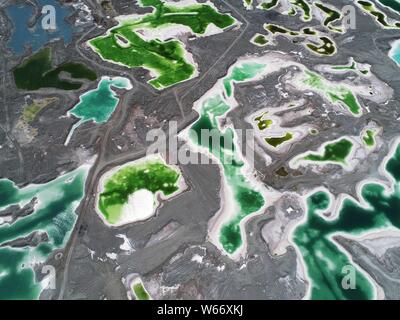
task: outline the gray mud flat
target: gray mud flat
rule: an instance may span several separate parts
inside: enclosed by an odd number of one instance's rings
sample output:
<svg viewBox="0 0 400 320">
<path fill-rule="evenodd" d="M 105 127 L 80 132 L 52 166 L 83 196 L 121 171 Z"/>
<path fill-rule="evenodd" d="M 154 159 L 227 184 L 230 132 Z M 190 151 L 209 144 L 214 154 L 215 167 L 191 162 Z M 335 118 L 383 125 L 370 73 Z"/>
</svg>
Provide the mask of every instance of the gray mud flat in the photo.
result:
<svg viewBox="0 0 400 320">
<path fill-rule="evenodd" d="M 13 54 L 5 41 L 0 41 L 0 177 L 12 180 L 18 187 L 46 183 L 92 159 L 93 164 L 86 181 L 84 198 L 77 209 L 77 221 L 64 248 L 50 253 L 45 264 L 56 267 L 56 289 L 43 289 L 39 299 L 129 299 L 130 278 L 138 276 L 153 299 L 303 299 L 309 285 L 301 271 L 299 251 L 284 239 L 305 214 L 300 197 L 314 188 L 323 186 L 336 196 L 344 194 L 356 197 L 356 185 L 367 178 L 383 179 L 378 169 L 388 152 L 391 141 L 399 136 L 400 102 L 400 69 L 388 55 L 391 42 L 399 37 L 399 30 L 384 30 L 356 7 L 357 28 L 342 33 L 328 33 L 315 18 L 309 24 L 296 17 L 285 16 L 276 11 L 246 10 L 241 0 L 229 1 L 212 1 L 221 12 L 229 12 L 241 25 L 212 36 L 189 39 L 184 33 L 179 38 L 198 65 L 199 76 L 161 91 L 148 85 L 149 73 L 143 68 L 128 68 L 104 61 L 86 45 L 86 41 L 102 34 L 116 23 L 115 17 L 124 14 L 143 14 L 151 11 L 126 0 L 104 1 L 79 0 L 90 9 L 92 18 L 80 26 L 80 31 L 66 47 L 62 41 L 51 42 L 54 63 L 61 63 L 67 60 L 82 63 L 94 70 L 99 77 L 96 81 L 84 81 L 80 90 L 70 91 L 46 88 L 34 91 L 18 90 L 11 71 L 32 53 L 21 56 Z M 151 142 L 145 138 L 151 129 L 167 130 L 169 121 L 177 121 L 179 133 L 195 122 L 199 116 L 193 109 L 194 103 L 205 95 L 240 57 L 252 55 L 259 56 L 272 51 L 283 52 L 312 71 L 316 65 L 346 65 L 351 57 L 359 63 L 371 65 L 371 72 L 394 91 L 387 103 L 381 104 L 359 97 L 364 113 L 356 118 L 331 107 L 319 94 L 308 95 L 283 81 L 296 71 L 290 68 L 280 70 L 260 80 L 235 84 L 234 97 L 239 105 L 227 114 L 226 119 L 236 130 L 252 128 L 245 118 L 264 108 L 272 112 L 284 104 L 302 99 L 304 103 L 295 110 L 303 116 L 284 116 L 294 110 L 281 110 L 275 115 L 285 120 L 280 124 L 289 130 L 306 124 L 318 128 L 318 135 L 308 135 L 283 153 L 275 152 L 262 144 L 259 149 L 271 160 L 268 164 L 259 153 L 255 158 L 255 175 L 258 180 L 283 196 L 278 202 L 269 204 L 265 212 L 249 220 L 244 226 L 247 242 L 246 254 L 238 260 L 231 259 L 210 241 L 209 226 L 221 208 L 221 189 L 222 173 L 218 165 L 179 165 L 189 188 L 169 201 L 162 202 L 154 216 L 147 220 L 118 227 L 106 226 L 95 211 L 99 179 L 106 172 L 116 166 L 144 157 Z M 378 144 L 354 170 L 347 171 L 337 165 L 327 165 L 320 171 L 308 166 L 293 169 L 288 165 L 292 158 L 342 136 L 359 136 L 361 131 L 371 122 L 380 128 Z M 79 119 L 66 115 L 84 93 L 95 88 L 102 75 L 127 77 L 134 87 L 129 91 L 115 90 L 119 103 L 111 118 L 105 124 L 85 123 L 77 129 L 69 145 L 63 145 L 69 131 Z M 368 273 L 382 289 L 386 299 L 400 299 L 400 244 L 381 248 L 383 255 L 378 255 L 363 243 L 340 236 L 334 239 L 350 254 L 357 265 Z M 267 22 L 295 30 L 310 26 L 327 34 L 337 43 L 337 53 L 330 57 L 313 54 L 296 38 L 278 36 L 265 47 L 257 47 L 249 41 L 257 33 L 268 34 L 262 25 Z M 17 222 L 34 214 L 34 200 L 28 204 L 7 206 L 0 210 L 0 227 Z M 16 248 L 35 247 L 48 241 L 47 234 L 38 231 L 0 244 L 0 248 Z M 20 122 L 24 109 L 33 99 L 58 98 L 38 113 L 30 123 L 21 130 Z M 8 40 L 12 29 L 4 8 L 15 1 L 0 1 L 0 36 Z M 323 75 L 329 80 L 338 82 L 369 81 L 352 72 Z M 349 2 L 334 0 L 328 3 L 340 9 Z M 276 256 L 272 250 L 286 243 L 285 252 Z M 77 12 L 70 20 L 82 17 L 87 13 Z M 37 282 L 44 276 L 36 269 Z M 276 239 L 270 233 L 279 229 Z M 302 112 L 309 109 L 313 110 L 305 116 Z"/>
</svg>

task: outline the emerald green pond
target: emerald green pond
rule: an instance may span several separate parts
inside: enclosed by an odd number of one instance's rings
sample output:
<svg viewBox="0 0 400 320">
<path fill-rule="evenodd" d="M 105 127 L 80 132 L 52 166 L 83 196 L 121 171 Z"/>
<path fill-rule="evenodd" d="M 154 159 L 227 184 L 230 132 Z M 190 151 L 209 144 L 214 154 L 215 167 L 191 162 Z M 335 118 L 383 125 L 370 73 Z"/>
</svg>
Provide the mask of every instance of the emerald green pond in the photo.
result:
<svg viewBox="0 0 400 320">
<path fill-rule="evenodd" d="M 54 88 L 66 90 L 76 90 L 82 87 L 82 83 L 68 80 L 62 80 L 60 77 L 61 72 L 66 72 L 72 79 L 84 79 L 92 81 L 96 79 L 97 77 L 96 73 L 84 65 L 79 63 L 67 62 L 55 67 L 52 66 L 51 59 L 51 51 L 49 48 L 45 48 L 27 59 L 13 70 L 16 85 L 19 89 L 30 90 L 37 90 L 41 88 Z"/>
<path fill-rule="evenodd" d="M 400 13 L 400 1 L 398 0 L 378 0 L 378 2 L 385 6 L 389 7 L 389 8 L 398 13 Z"/>
<path fill-rule="evenodd" d="M 236 82 L 243 82 L 251 80 L 262 72 L 265 66 L 262 64 L 245 62 L 233 68 L 230 73 L 222 81 L 224 90 L 205 100 L 200 109 L 200 118 L 194 123 L 190 129 L 190 137 L 193 142 L 200 146 L 207 148 L 218 160 L 221 165 L 224 176 L 229 187 L 232 191 L 234 199 L 232 204 L 235 208 L 235 217 L 223 225 L 220 234 L 220 242 L 226 252 L 233 253 L 242 245 L 243 241 L 241 231 L 240 222 L 247 216 L 259 210 L 264 206 L 265 202 L 263 195 L 252 187 L 242 171 L 244 164 L 241 160 L 240 155 L 240 151 L 234 142 L 236 138 L 233 130 L 229 128 L 224 131 L 219 127 L 218 118 L 226 115 L 231 108 L 224 99 L 222 95 L 229 96 L 233 95 L 233 84 Z M 202 130 L 208 130 L 208 132 L 214 132 L 213 139 L 218 142 L 212 141 L 212 138 L 206 139 L 202 139 Z"/>
<path fill-rule="evenodd" d="M 142 282 L 138 282 L 140 283 L 133 284 L 132 287 L 133 292 L 137 300 L 150 300 L 150 296 L 143 285 Z"/>
<path fill-rule="evenodd" d="M 339 102 L 343 104 L 354 115 L 361 115 L 362 111 L 361 107 L 356 97 L 352 91 L 344 86 L 337 84 L 333 85 L 329 83 L 322 77 L 314 72 L 305 71 L 306 78 L 303 83 L 312 89 L 316 89 L 322 92 L 328 100 L 329 100 L 333 103 Z"/>
<path fill-rule="evenodd" d="M 400 66 L 400 40 L 396 40 L 392 45 L 392 47 L 390 51 L 389 52 L 389 57 L 396 62 L 397 65 Z"/>
<path fill-rule="evenodd" d="M 269 10 L 273 8 L 278 4 L 279 0 L 266 0 L 262 2 L 261 3 L 259 6 L 260 9 L 265 10 Z"/>
<path fill-rule="evenodd" d="M 286 135 L 275 137 L 269 137 L 265 138 L 265 141 L 270 145 L 276 148 L 287 141 L 291 140 L 293 138 L 293 134 L 289 132 L 288 132 L 284 134 Z"/>
<path fill-rule="evenodd" d="M 338 233 L 355 236 L 364 234 L 391 226 L 400 228 L 400 145 L 397 145 L 395 153 L 387 163 L 385 170 L 394 180 L 392 192 L 386 193 L 384 188 L 381 184 L 370 182 L 364 184 L 361 190 L 361 196 L 368 206 L 364 206 L 352 199 L 346 198 L 340 205 L 337 218 L 328 221 L 320 214 L 329 207 L 330 201 L 327 191 L 318 191 L 310 195 L 307 199 L 308 210 L 305 222 L 298 226 L 293 233 L 293 240 L 300 250 L 307 268 L 307 272 L 311 282 L 311 299 L 374 299 L 374 290 L 371 281 L 356 267 L 356 284 L 355 289 L 344 289 L 341 284 L 344 276 L 343 267 L 354 264 L 345 253 L 330 237 Z"/>
<path fill-rule="evenodd" d="M 128 165 L 120 169 L 105 181 L 104 188 L 99 197 L 99 209 L 110 224 L 118 223 L 122 214 L 123 207 L 128 201 L 129 196 L 138 190 L 145 189 L 150 191 L 154 194 L 161 191 L 166 196 L 171 195 L 179 189 L 178 180 L 181 174 L 159 160 L 150 160 L 143 163 Z"/>
<path fill-rule="evenodd" d="M 347 156 L 349 155 L 353 147 L 353 143 L 347 139 L 343 138 L 335 142 L 329 143 L 325 145 L 324 150 L 322 154 L 314 153 L 310 153 L 302 159 L 306 160 L 320 162 L 327 162 L 325 161 L 334 162 L 345 164 Z"/>
<path fill-rule="evenodd" d="M 232 96 L 233 89 L 232 86 L 234 82 L 240 82 L 248 80 L 253 78 L 260 73 L 264 66 L 263 64 L 255 63 L 243 63 L 243 64 L 237 67 L 235 67 L 230 75 L 224 78 L 223 82 L 226 93 L 228 97 Z"/>
<path fill-rule="evenodd" d="M 211 6 L 207 4 L 199 4 L 181 7 L 167 4 L 160 0 L 140 1 L 144 7 L 150 6 L 154 8 L 152 13 L 147 14 L 142 17 L 126 20 L 108 31 L 106 35 L 95 38 L 89 41 L 92 48 L 105 60 L 131 67 L 143 67 L 153 72 L 156 76 L 148 82 L 157 89 L 162 89 L 182 81 L 188 80 L 195 74 L 196 68 L 185 58 L 186 50 L 180 41 L 173 39 L 166 41 L 162 41 L 158 39 L 146 39 L 136 31 L 141 28 L 154 29 L 173 25 L 189 27 L 193 34 L 198 35 L 204 34 L 211 23 L 218 28 L 225 29 L 236 21 L 228 14 L 221 14 Z"/>
<path fill-rule="evenodd" d="M 365 133 L 362 139 L 363 139 L 363 142 L 369 147 L 371 147 L 375 145 L 375 140 L 374 135 L 375 137 L 375 131 L 373 130 L 368 129 Z"/>
<path fill-rule="evenodd" d="M 131 89 L 132 87 L 130 82 L 127 78 L 117 77 L 112 78 L 108 77 L 102 77 L 96 89 L 87 92 L 80 97 L 80 102 L 72 109 L 68 113 L 80 119 L 71 129 L 66 141 L 65 144 L 67 144 L 73 134 L 74 130 L 82 124 L 88 121 L 93 121 L 98 124 L 107 122 L 117 107 L 119 100 L 115 92 L 112 88 L 123 89 Z"/>
<path fill-rule="evenodd" d="M 333 27 L 330 24 L 341 18 L 341 16 L 340 12 L 337 11 L 320 3 L 317 2 L 313 4 L 325 13 L 326 17 L 323 22 L 323 25 L 327 27 L 331 30 L 340 32 L 342 30 L 341 29 Z"/>
<path fill-rule="evenodd" d="M 396 29 L 400 28 L 400 22 L 398 21 L 397 21 L 392 24 L 387 21 L 387 17 L 385 13 L 384 13 L 375 6 L 375 4 L 369 1 L 359 0 L 357 0 L 357 2 L 362 9 L 363 10 L 374 18 L 376 22 L 380 24 L 381 26 L 385 28 Z"/>
</svg>

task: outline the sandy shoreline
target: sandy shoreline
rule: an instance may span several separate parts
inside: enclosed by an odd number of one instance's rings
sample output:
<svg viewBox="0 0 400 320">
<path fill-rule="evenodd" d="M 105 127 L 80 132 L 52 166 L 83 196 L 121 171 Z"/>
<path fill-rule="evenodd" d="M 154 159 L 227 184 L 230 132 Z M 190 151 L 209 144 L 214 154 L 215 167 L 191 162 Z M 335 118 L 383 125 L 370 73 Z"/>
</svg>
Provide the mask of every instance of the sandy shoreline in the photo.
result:
<svg viewBox="0 0 400 320">
<path fill-rule="evenodd" d="M 95 206 L 95 210 L 98 216 L 100 217 L 104 224 L 110 227 L 118 227 L 129 224 L 139 222 L 145 221 L 152 218 L 156 213 L 162 201 L 170 200 L 174 197 L 186 190 L 188 187 L 185 181 L 182 173 L 178 166 L 167 164 L 164 158 L 161 154 L 151 154 L 142 158 L 122 164 L 111 169 L 102 175 L 99 181 L 96 192 Z M 115 224 L 110 224 L 104 216 L 98 207 L 99 199 L 100 194 L 104 191 L 104 186 L 105 182 L 117 172 L 125 167 L 140 164 L 146 163 L 148 161 L 160 161 L 180 174 L 177 182 L 178 190 L 168 196 L 164 196 L 161 191 L 157 191 L 154 195 L 154 201 L 153 214 L 145 220 L 133 221 L 121 221 Z M 158 201 L 160 198 L 161 202 Z"/>
</svg>

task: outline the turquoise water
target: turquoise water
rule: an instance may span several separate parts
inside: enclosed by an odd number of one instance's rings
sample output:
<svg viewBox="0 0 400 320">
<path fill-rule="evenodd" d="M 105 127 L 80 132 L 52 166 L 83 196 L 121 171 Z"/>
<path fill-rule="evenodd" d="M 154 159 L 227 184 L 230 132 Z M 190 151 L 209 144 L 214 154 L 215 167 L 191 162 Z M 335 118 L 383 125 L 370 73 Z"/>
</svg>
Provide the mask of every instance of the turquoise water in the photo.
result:
<svg viewBox="0 0 400 320">
<path fill-rule="evenodd" d="M 33 28 L 29 28 L 28 25 L 29 20 L 34 14 L 34 7 L 30 4 L 14 4 L 5 8 L 6 12 L 14 27 L 10 40 L 8 42 L 8 46 L 17 54 L 23 54 L 26 46 L 32 46 L 33 53 L 52 40 L 59 38 L 63 39 L 65 44 L 67 44 L 71 42 L 74 27 L 69 24 L 64 20 L 73 12 L 69 7 L 60 5 L 59 1 L 51 0 L 37 0 L 40 6 L 40 10 L 45 5 L 52 5 L 55 7 L 56 15 L 56 22 L 57 30 L 50 32 L 43 29 L 41 24 L 42 22 L 42 17 L 39 18 Z"/>
<path fill-rule="evenodd" d="M 301 251 L 311 282 L 311 299 L 374 299 L 374 291 L 372 283 L 360 270 L 356 268 L 356 288 L 345 290 L 342 286 L 342 280 L 344 276 L 343 267 L 350 265 L 354 265 L 352 261 L 336 244 L 330 237 L 338 233 L 354 236 L 360 235 L 391 226 L 400 228 L 400 143 L 394 154 L 388 162 L 385 169 L 395 180 L 393 187 L 393 192 L 386 194 L 383 186 L 377 183 L 370 183 L 364 184 L 361 190 L 362 198 L 368 206 L 364 207 L 357 202 L 348 198 L 343 201 L 339 209 L 337 218 L 331 221 L 323 218 L 321 212 L 326 211 L 330 203 L 327 191 L 318 191 L 312 194 L 307 200 L 308 211 L 305 222 L 298 226 L 294 232 L 293 239 Z"/>
<path fill-rule="evenodd" d="M 75 129 L 85 122 L 89 121 L 93 121 L 96 123 L 103 123 L 108 121 L 118 104 L 119 100 L 116 95 L 116 94 L 112 89 L 112 87 L 120 89 L 131 89 L 131 84 L 129 80 L 125 78 L 117 77 L 112 78 L 108 77 L 102 77 L 96 89 L 87 92 L 80 97 L 80 102 L 68 112 L 81 120 L 72 127 L 65 144 L 68 143 Z"/>
<path fill-rule="evenodd" d="M 26 236 L 35 231 L 46 231 L 50 242 L 43 243 L 35 248 L 27 247 L 19 249 L 7 247 L 0 249 L 0 299 L 37 299 L 41 290 L 41 284 L 36 282 L 31 265 L 35 263 L 43 263 L 53 250 L 64 247 L 77 218 L 75 211 L 84 195 L 84 186 L 89 168 L 87 164 L 73 171 L 63 175 L 48 183 L 37 185 L 29 185 L 20 189 L 12 181 L 5 179 L 0 180 L 0 209 L 5 209 L 10 205 L 17 204 L 24 205 L 36 197 L 38 202 L 33 213 L 27 217 L 22 217 L 12 224 L 3 223 L 0 227 L 0 244 L 17 238 Z"/>
<path fill-rule="evenodd" d="M 390 58 L 393 59 L 400 67 L 400 40 L 398 40 L 393 43 L 392 48 L 390 52 Z"/>
<path fill-rule="evenodd" d="M 232 82 L 240 82 L 247 81 L 255 77 L 264 69 L 265 65 L 257 63 L 248 63 L 246 62 L 241 65 L 234 68 L 229 76 L 225 77 L 223 81 L 224 86 L 226 95 L 229 97 L 233 94 Z"/>
</svg>

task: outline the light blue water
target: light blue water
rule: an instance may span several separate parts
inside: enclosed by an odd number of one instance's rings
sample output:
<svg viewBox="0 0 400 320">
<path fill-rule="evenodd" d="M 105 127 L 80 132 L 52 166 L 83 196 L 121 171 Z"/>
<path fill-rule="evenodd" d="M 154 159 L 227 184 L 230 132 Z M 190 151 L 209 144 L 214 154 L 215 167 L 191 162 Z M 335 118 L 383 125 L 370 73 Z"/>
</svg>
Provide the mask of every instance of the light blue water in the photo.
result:
<svg viewBox="0 0 400 320">
<path fill-rule="evenodd" d="M 74 27 L 72 26 L 64 19 L 72 13 L 71 7 L 61 6 L 59 2 L 55 0 L 37 0 L 40 6 L 40 10 L 45 5 L 51 5 L 55 7 L 56 17 L 56 31 L 47 31 L 42 28 L 42 22 L 43 14 L 37 21 L 37 22 L 33 28 L 28 28 L 29 19 L 33 17 L 34 13 L 34 7 L 30 4 L 14 4 L 5 8 L 6 12 L 13 25 L 14 30 L 8 43 L 8 46 L 17 54 L 23 54 L 26 46 L 30 46 L 34 52 L 38 50 L 50 41 L 58 38 L 63 39 L 65 44 L 67 44 L 71 42 Z"/>
<path fill-rule="evenodd" d="M 392 50 L 390 52 L 390 58 L 393 59 L 400 67 L 400 40 L 398 40 L 393 43 Z"/>
</svg>

